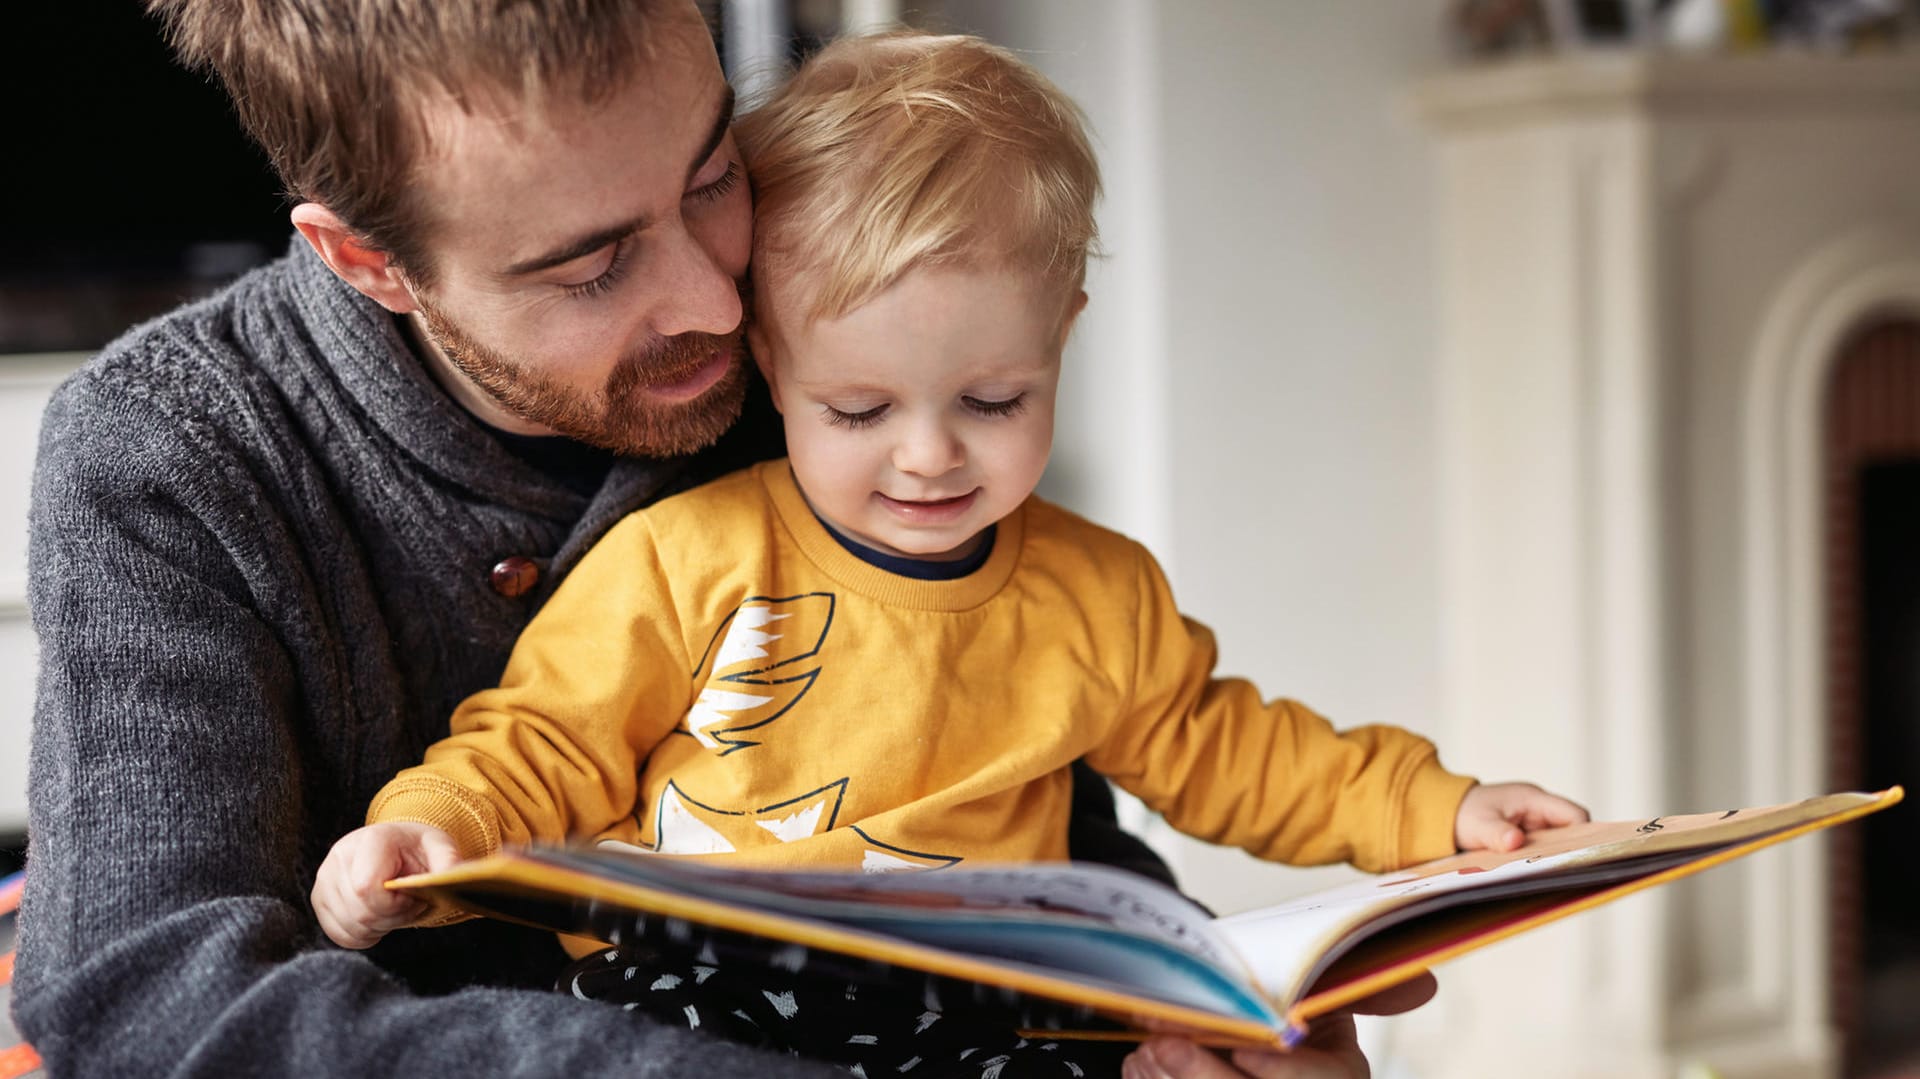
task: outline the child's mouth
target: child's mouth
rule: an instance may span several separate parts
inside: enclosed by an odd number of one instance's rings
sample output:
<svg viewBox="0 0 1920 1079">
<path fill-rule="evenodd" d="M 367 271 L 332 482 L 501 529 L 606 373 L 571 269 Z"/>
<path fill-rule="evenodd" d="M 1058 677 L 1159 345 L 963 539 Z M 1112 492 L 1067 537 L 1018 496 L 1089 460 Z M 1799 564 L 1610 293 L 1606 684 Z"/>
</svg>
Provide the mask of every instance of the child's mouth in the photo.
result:
<svg viewBox="0 0 1920 1079">
<path fill-rule="evenodd" d="M 931 524 L 948 522 L 961 516 L 974 504 L 979 492 L 977 488 L 960 495 L 938 499 L 916 500 L 897 499 L 887 495 L 876 493 L 878 500 L 891 512 L 911 522 Z"/>
</svg>

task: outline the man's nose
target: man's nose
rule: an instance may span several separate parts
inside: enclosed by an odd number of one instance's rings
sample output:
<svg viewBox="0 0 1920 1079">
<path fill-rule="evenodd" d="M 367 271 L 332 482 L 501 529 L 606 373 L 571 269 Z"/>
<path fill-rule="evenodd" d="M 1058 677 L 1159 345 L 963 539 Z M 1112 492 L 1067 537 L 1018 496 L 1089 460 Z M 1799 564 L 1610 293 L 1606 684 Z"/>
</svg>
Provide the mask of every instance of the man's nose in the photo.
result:
<svg viewBox="0 0 1920 1079">
<path fill-rule="evenodd" d="M 670 240 L 661 274 L 660 297 L 651 321 L 653 331 L 664 338 L 688 333 L 728 334 L 740 326 L 743 310 L 738 286 L 695 235 L 683 228 Z"/>
<path fill-rule="evenodd" d="M 965 458 L 964 444 L 946 425 L 936 421 L 925 421 L 910 425 L 893 450 L 893 466 L 904 474 L 932 477 L 943 475 L 961 466 Z"/>
</svg>

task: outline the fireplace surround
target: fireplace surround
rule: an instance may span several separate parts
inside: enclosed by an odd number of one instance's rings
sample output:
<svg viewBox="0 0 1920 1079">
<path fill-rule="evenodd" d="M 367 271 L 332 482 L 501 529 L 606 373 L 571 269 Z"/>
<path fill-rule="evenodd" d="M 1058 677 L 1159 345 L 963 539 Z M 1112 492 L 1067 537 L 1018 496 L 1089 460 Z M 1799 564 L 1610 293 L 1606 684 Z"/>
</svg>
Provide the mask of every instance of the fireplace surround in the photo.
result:
<svg viewBox="0 0 1920 1079">
<path fill-rule="evenodd" d="M 1461 767 L 1495 778 L 1525 775 L 1582 797 L 1603 817 L 1786 801 L 1833 787 L 1824 528 L 1826 387 L 1848 342 L 1878 321 L 1920 317 L 1920 58 L 1612 53 L 1448 73 L 1418 87 L 1415 107 L 1435 139 L 1443 706 L 1438 737 Z M 1433 1018 L 1411 1021 L 1423 1074 L 1665 1076 L 1696 1061 L 1727 1077 L 1842 1075 L 1844 1044 L 1834 1013 L 1834 868 L 1826 840 L 1803 840 L 1513 942 L 1450 967 Z"/>
</svg>

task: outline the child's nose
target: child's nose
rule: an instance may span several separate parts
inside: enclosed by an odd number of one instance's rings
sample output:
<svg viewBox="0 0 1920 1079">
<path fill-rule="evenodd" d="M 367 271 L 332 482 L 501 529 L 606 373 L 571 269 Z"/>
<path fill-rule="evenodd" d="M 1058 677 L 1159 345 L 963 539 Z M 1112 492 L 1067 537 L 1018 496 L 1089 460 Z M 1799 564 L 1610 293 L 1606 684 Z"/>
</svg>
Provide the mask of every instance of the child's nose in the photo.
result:
<svg viewBox="0 0 1920 1079">
<path fill-rule="evenodd" d="M 901 473 L 931 477 L 940 476 L 957 468 L 964 462 L 964 448 L 959 439 L 943 426 L 935 423 L 923 423 L 913 427 L 895 447 L 893 458 L 894 465 Z"/>
</svg>

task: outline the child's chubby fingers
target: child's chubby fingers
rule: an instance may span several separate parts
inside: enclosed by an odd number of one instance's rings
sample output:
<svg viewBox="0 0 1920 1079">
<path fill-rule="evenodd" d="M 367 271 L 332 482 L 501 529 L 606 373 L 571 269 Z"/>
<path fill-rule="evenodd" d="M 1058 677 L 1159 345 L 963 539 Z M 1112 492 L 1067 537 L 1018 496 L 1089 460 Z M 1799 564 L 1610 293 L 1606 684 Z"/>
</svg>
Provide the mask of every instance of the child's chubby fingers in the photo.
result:
<svg viewBox="0 0 1920 1079">
<path fill-rule="evenodd" d="M 391 917 L 411 900 L 406 894 L 386 889 L 385 882 L 407 874 L 408 848 L 414 842 L 412 837 L 381 825 L 375 825 L 352 832 L 335 847 L 344 857 L 344 870 L 340 879 L 343 889 L 371 918 Z"/>
<path fill-rule="evenodd" d="M 1590 814 L 1586 808 L 1568 799 L 1533 787 L 1532 797 L 1528 799 L 1517 821 L 1528 831 L 1586 823 L 1590 820 Z"/>
<path fill-rule="evenodd" d="M 1481 850 L 1504 852 L 1515 850 L 1525 842 L 1524 830 L 1496 812 L 1484 809 L 1468 812 L 1464 807 L 1456 822 L 1455 838 L 1457 848 L 1462 851 Z"/>
<path fill-rule="evenodd" d="M 320 927 L 334 943 L 343 947 L 366 947 L 353 927 L 358 918 L 353 909 L 356 904 L 347 881 L 349 852 L 343 840 L 330 849 L 318 870 L 310 896 L 310 903 Z"/>
<path fill-rule="evenodd" d="M 451 835 L 443 830 L 429 826 L 419 825 L 417 852 L 420 864 L 406 866 L 406 872 L 436 872 L 450 868 L 463 860 L 457 844 Z"/>
<path fill-rule="evenodd" d="M 1532 783 L 1510 782 L 1482 787 L 1491 803 L 1503 817 L 1528 831 L 1584 823 L 1589 820 L 1588 811 L 1577 803 L 1547 791 Z"/>
<path fill-rule="evenodd" d="M 323 930 L 339 946 L 351 949 L 365 949 L 379 942 L 388 932 L 405 924 L 405 920 L 375 914 L 355 897 L 342 897 L 336 901 L 323 904 L 316 904 L 316 914 Z"/>
<path fill-rule="evenodd" d="M 365 949 L 376 943 L 392 928 L 392 917 L 375 913 L 353 889 L 339 876 L 318 882 L 313 895 L 313 907 L 319 924 L 328 937 L 339 946 L 352 949 Z"/>
<path fill-rule="evenodd" d="M 1499 852 L 1513 851 L 1525 843 L 1526 832 L 1587 822 L 1590 816 L 1584 807 L 1530 783 L 1513 782 L 1477 785 L 1470 789 L 1462 803 L 1456 819 L 1456 843 L 1460 850 L 1484 849 Z"/>
<path fill-rule="evenodd" d="M 348 948 L 368 948 L 390 931 L 411 924 L 428 908 L 424 900 L 386 888 L 386 882 L 409 873 L 449 866 L 460 860 L 457 847 L 445 831 L 422 824 L 402 822 L 377 824 L 352 831 L 335 844 L 320 867 L 312 894 L 313 908 L 322 928 L 334 942 Z"/>
</svg>

